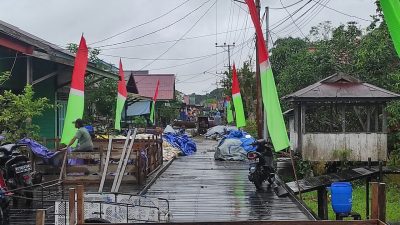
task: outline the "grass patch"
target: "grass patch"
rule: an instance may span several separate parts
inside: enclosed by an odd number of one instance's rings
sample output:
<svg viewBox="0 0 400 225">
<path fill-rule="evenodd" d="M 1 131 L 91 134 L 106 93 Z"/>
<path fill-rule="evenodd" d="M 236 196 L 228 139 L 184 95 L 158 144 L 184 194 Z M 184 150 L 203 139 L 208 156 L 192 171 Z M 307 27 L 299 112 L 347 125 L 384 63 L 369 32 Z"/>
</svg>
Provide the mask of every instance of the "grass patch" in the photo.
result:
<svg viewBox="0 0 400 225">
<path fill-rule="evenodd" d="M 392 183 L 388 183 L 386 196 L 387 200 L 386 210 L 387 216 L 387 221 L 396 222 L 400 222 L 400 187 L 397 185 Z M 366 194 L 365 190 L 365 186 L 358 184 L 353 184 L 353 200 L 352 211 L 360 213 L 362 219 L 365 219 L 366 214 L 365 209 L 366 205 L 365 194 Z M 317 195 L 317 190 L 312 192 L 302 194 L 303 199 L 306 204 L 317 214 L 318 210 Z M 330 193 L 328 193 L 329 197 L 328 210 L 329 220 L 335 220 L 335 214 L 332 208 L 330 198 Z M 370 190 L 370 196 L 371 194 L 371 188 Z"/>
</svg>

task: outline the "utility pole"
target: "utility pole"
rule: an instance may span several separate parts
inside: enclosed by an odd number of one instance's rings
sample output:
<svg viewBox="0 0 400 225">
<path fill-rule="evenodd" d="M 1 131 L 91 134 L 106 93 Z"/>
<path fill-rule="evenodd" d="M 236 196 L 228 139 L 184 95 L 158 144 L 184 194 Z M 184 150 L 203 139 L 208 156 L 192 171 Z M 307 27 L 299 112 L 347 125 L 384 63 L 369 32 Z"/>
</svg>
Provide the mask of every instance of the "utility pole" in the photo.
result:
<svg viewBox="0 0 400 225">
<path fill-rule="evenodd" d="M 224 43 L 223 45 L 218 45 L 218 43 L 215 43 L 215 46 L 218 48 L 224 48 L 224 50 L 226 49 L 228 53 L 228 63 L 229 73 L 231 73 L 231 52 L 230 54 L 231 48 L 234 48 L 235 47 L 235 43 L 233 41 L 233 44 L 228 44 Z"/>
<path fill-rule="evenodd" d="M 266 50 L 269 51 L 268 47 L 269 33 L 269 7 L 265 7 L 265 23 L 266 29 L 265 40 Z M 269 137 L 269 133 L 267 126 L 267 114 L 265 110 L 265 109 L 261 112 L 263 112 L 263 138 L 266 139 Z"/>
<path fill-rule="evenodd" d="M 261 85 L 260 72 L 259 59 L 259 50 L 257 46 L 258 43 L 257 38 L 257 33 L 256 35 L 256 39 L 255 43 L 256 47 L 256 74 L 255 78 L 256 82 L 256 112 L 257 130 L 258 138 L 263 138 L 263 123 L 264 125 L 263 116 L 263 109 L 262 102 Z M 255 0 L 255 4 L 257 9 L 258 17 L 258 21 L 260 18 L 260 0 Z"/>
</svg>

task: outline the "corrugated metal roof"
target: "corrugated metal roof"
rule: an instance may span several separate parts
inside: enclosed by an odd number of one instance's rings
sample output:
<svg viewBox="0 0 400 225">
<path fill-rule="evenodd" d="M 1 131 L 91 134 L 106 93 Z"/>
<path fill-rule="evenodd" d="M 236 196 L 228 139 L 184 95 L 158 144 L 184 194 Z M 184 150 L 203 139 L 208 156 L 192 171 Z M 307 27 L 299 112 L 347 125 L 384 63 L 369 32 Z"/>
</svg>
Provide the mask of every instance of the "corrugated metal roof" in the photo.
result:
<svg viewBox="0 0 400 225">
<path fill-rule="evenodd" d="M 47 60 L 52 61 L 70 66 L 74 66 L 75 55 L 69 52 L 69 51 L 49 42 L 42 39 L 19 28 L 10 24 L 0 20 L 0 33 L 8 37 L 19 41 L 27 44 L 35 48 L 32 56 L 35 57 Z M 100 75 L 108 77 L 115 79 L 119 78 L 117 73 L 97 68 L 95 64 L 89 62 L 87 67 L 87 71 Z"/>
<path fill-rule="evenodd" d="M 143 96 L 153 98 L 157 83 L 158 79 L 160 81 L 160 85 L 159 89 L 158 100 L 173 100 L 174 98 L 175 86 L 175 75 L 173 74 L 150 74 L 148 75 L 133 75 L 134 81 L 135 79 L 136 86 L 140 95 Z"/>
<path fill-rule="evenodd" d="M 383 101 L 393 99 L 400 98 L 399 94 L 383 89 L 367 83 L 361 81 L 357 79 L 346 74 L 341 73 L 337 73 L 309 86 L 291 94 L 284 97 L 284 99 L 288 99 L 292 101 L 296 101 L 324 99 L 351 99 L 361 101 L 364 99 L 372 100 L 371 99 Z"/>
</svg>

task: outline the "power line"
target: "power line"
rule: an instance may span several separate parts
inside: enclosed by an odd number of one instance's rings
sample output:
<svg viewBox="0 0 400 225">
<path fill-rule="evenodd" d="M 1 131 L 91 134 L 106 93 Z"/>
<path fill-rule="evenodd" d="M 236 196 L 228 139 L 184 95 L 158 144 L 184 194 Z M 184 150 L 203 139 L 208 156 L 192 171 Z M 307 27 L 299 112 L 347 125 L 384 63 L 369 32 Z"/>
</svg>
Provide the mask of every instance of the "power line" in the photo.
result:
<svg viewBox="0 0 400 225">
<path fill-rule="evenodd" d="M 204 60 L 209 59 L 209 57 L 206 57 L 192 61 L 181 64 L 165 67 L 150 69 L 153 70 L 162 70 L 167 69 L 174 68 L 187 65 L 191 64 Z M 250 40 L 252 39 L 248 39 L 248 40 L 243 42 L 236 46 L 240 46 L 244 45 L 243 46 Z M 220 52 L 216 55 L 222 54 L 224 52 Z M 216 63 L 216 67 L 218 64 L 219 63 Z M 222 61 L 225 62 L 225 59 Z"/>
<path fill-rule="evenodd" d="M 316 6 L 318 5 L 316 4 L 313 5 L 304 12 L 298 17 L 297 16 L 296 21 L 300 19 L 304 16 L 312 9 Z M 281 32 L 285 30 L 291 26 L 293 24 L 289 24 L 287 25 L 283 28 L 278 31 L 275 32 L 276 34 Z M 292 16 L 296 13 L 294 13 L 290 15 L 292 15 Z M 308 1 L 311 2 L 311 1 L 312 0 Z"/>
<path fill-rule="evenodd" d="M 111 39 L 115 37 L 125 33 L 131 30 L 135 29 L 153 22 L 171 13 L 177 9 L 184 5 L 191 0 L 187 0 L 185 1 L 167 12 L 157 17 L 145 22 L 135 26 L 129 28 L 125 30 L 113 35 L 98 41 L 91 43 L 91 45 L 94 44 L 106 41 L 107 40 Z"/>
<path fill-rule="evenodd" d="M 330 9 L 330 10 L 334 11 L 343 15 L 345 15 L 349 17 L 357 18 L 357 19 L 369 22 L 372 22 L 372 20 L 362 18 L 352 15 L 346 13 L 335 9 L 328 6 L 326 5 L 328 4 L 323 5 L 325 4 L 317 3 L 319 4 L 326 8 Z M 315 3 L 315 0 L 311 0 L 314 1 Z"/>
<path fill-rule="evenodd" d="M 276 23 L 270 26 L 273 27 L 269 30 L 273 30 L 280 26 L 284 23 L 290 19 L 290 16 L 287 16 Z M 301 10 L 306 6 L 312 2 L 312 0 L 310 0 L 302 6 L 296 10 L 291 14 L 292 16 L 299 12 Z"/>
<path fill-rule="evenodd" d="M 180 58 L 166 58 L 162 59 L 150 58 L 144 58 L 132 57 L 124 56 L 114 55 L 104 54 L 100 53 L 99 55 L 107 56 L 109 57 L 120 58 L 134 60 L 138 60 L 149 61 L 153 60 L 166 61 L 181 61 L 193 59 L 197 59 L 202 58 L 214 56 L 223 52 L 222 50 L 221 52 L 205 55 L 192 57 Z"/>
<path fill-rule="evenodd" d="M 317 7 L 312 10 L 310 15 L 299 22 L 300 29 L 304 27 L 316 17 L 316 16 L 325 8 L 319 5 Z M 296 33 L 296 30 L 291 29 L 289 30 L 293 30 L 289 32 L 291 33 L 286 34 L 289 36 L 294 33 Z M 331 0 L 325 0 L 326 4 L 327 3 Z M 317 11 L 314 13 L 312 12 Z"/>
<path fill-rule="evenodd" d="M 100 49 L 101 51 L 110 50 L 121 49 L 128 48 L 141 47 L 154 45 L 161 44 L 169 43 L 177 41 L 179 39 L 173 39 L 175 40 L 170 40 L 154 42 L 147 43 L 134 45 L 124 46 L 108 48 L 97 48 Z M 240 31 L 252 29 L 254 27 L 246 27 L 246 28 L 235 30 L 226 31 L 222 32 L 218 32 L 210 34 L 206 34 L 195 36 L 188 37 L 186 38 L 182 38 L 181 41 L 184 40 L 188 40 L 201 38 L 213 36 L 220 34 L 222 34 Z"/>
<path fill-rule="evenodd" d="M 188 13 L 182 17 L 172 23 L 167 25 L 163 27 L 153 31 L 140 36 L 134 38 L 129 40 L 115 43 L 99 46 L 95 47 L 98 48 L 110 46 L 113 46 L 131 42 L 142 38 L 156 33 L 166 29 L 178 23 L 186 18 L 201 8 L 207 3 L 211 1 L 212 0 L 207 0 L 198 7 Z"/>
<path fill-rule="evenodd" d="M 155 59 L 141 68 L 140 70 L 144 70 L 143 69 L 149 66 L 159 59 L 168 52 L 183 38 L 201 21 L 204 17 L 204 16 L 208 14 L 208 13 L 216 3 L 217 0 L 215 0 L 213 4 L 208 8 L 204 14 L 202 14 L 202 15 L 179 39 L 167 49 Z"/>
<path fill-rule="evenodd" d="M 284 9 L 286 9 L 298 4 L 301 2 L 305 1 L 304 0 L 300 0 L 296 2 L 286 6 L 280 7 L 269 7 L 269 9 L 279 10 Z"/>
<path fill-rule="evenodd" d="M 295 25 L 303 36 L 305 39 L 306 37 L 302 31 L 298 26 L 294 20 L 292 16 L 287 9 L 288 8 L 284 8 L 285 10 L 288 14 Z M 284 7 L 285 7 L 282 2 L 282 0 L 280 0 L 280 2 L 283 8 Z"/>
</svg>

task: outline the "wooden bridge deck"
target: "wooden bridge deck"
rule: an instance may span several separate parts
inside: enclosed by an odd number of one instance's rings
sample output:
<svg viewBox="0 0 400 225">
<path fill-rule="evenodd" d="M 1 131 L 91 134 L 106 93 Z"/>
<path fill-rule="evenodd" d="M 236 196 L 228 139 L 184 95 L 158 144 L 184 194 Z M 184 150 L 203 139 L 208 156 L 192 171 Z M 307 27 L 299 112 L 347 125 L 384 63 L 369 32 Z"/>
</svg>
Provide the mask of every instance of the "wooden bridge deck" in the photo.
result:
<svg viewBox="0 0 400 225">
<path fill-rule="evenodd" d="M 248 164 L 245 162 L 227 162 L 215 161 L 213 157 L 214 153 L 212 150 L 216 145 L 215 141 L 200 139 L 196 139 L 198 151 L 195 155 L 176 159 L 172 164 L 158 179 L 151 187 L 146 194 L 168 199 L 170 202 L 171 222 L 186 222 L 231 221 L 268 220 L 311 220 L 313 219 L 308 212 L 299 205 L 290 197 L 278 197 L 275 193 L 272 188 L 265 187 L 263 191 L 256 191 L 253 184 L 249 182 L 247 178 L 248 170 Z"/>
</svg>

